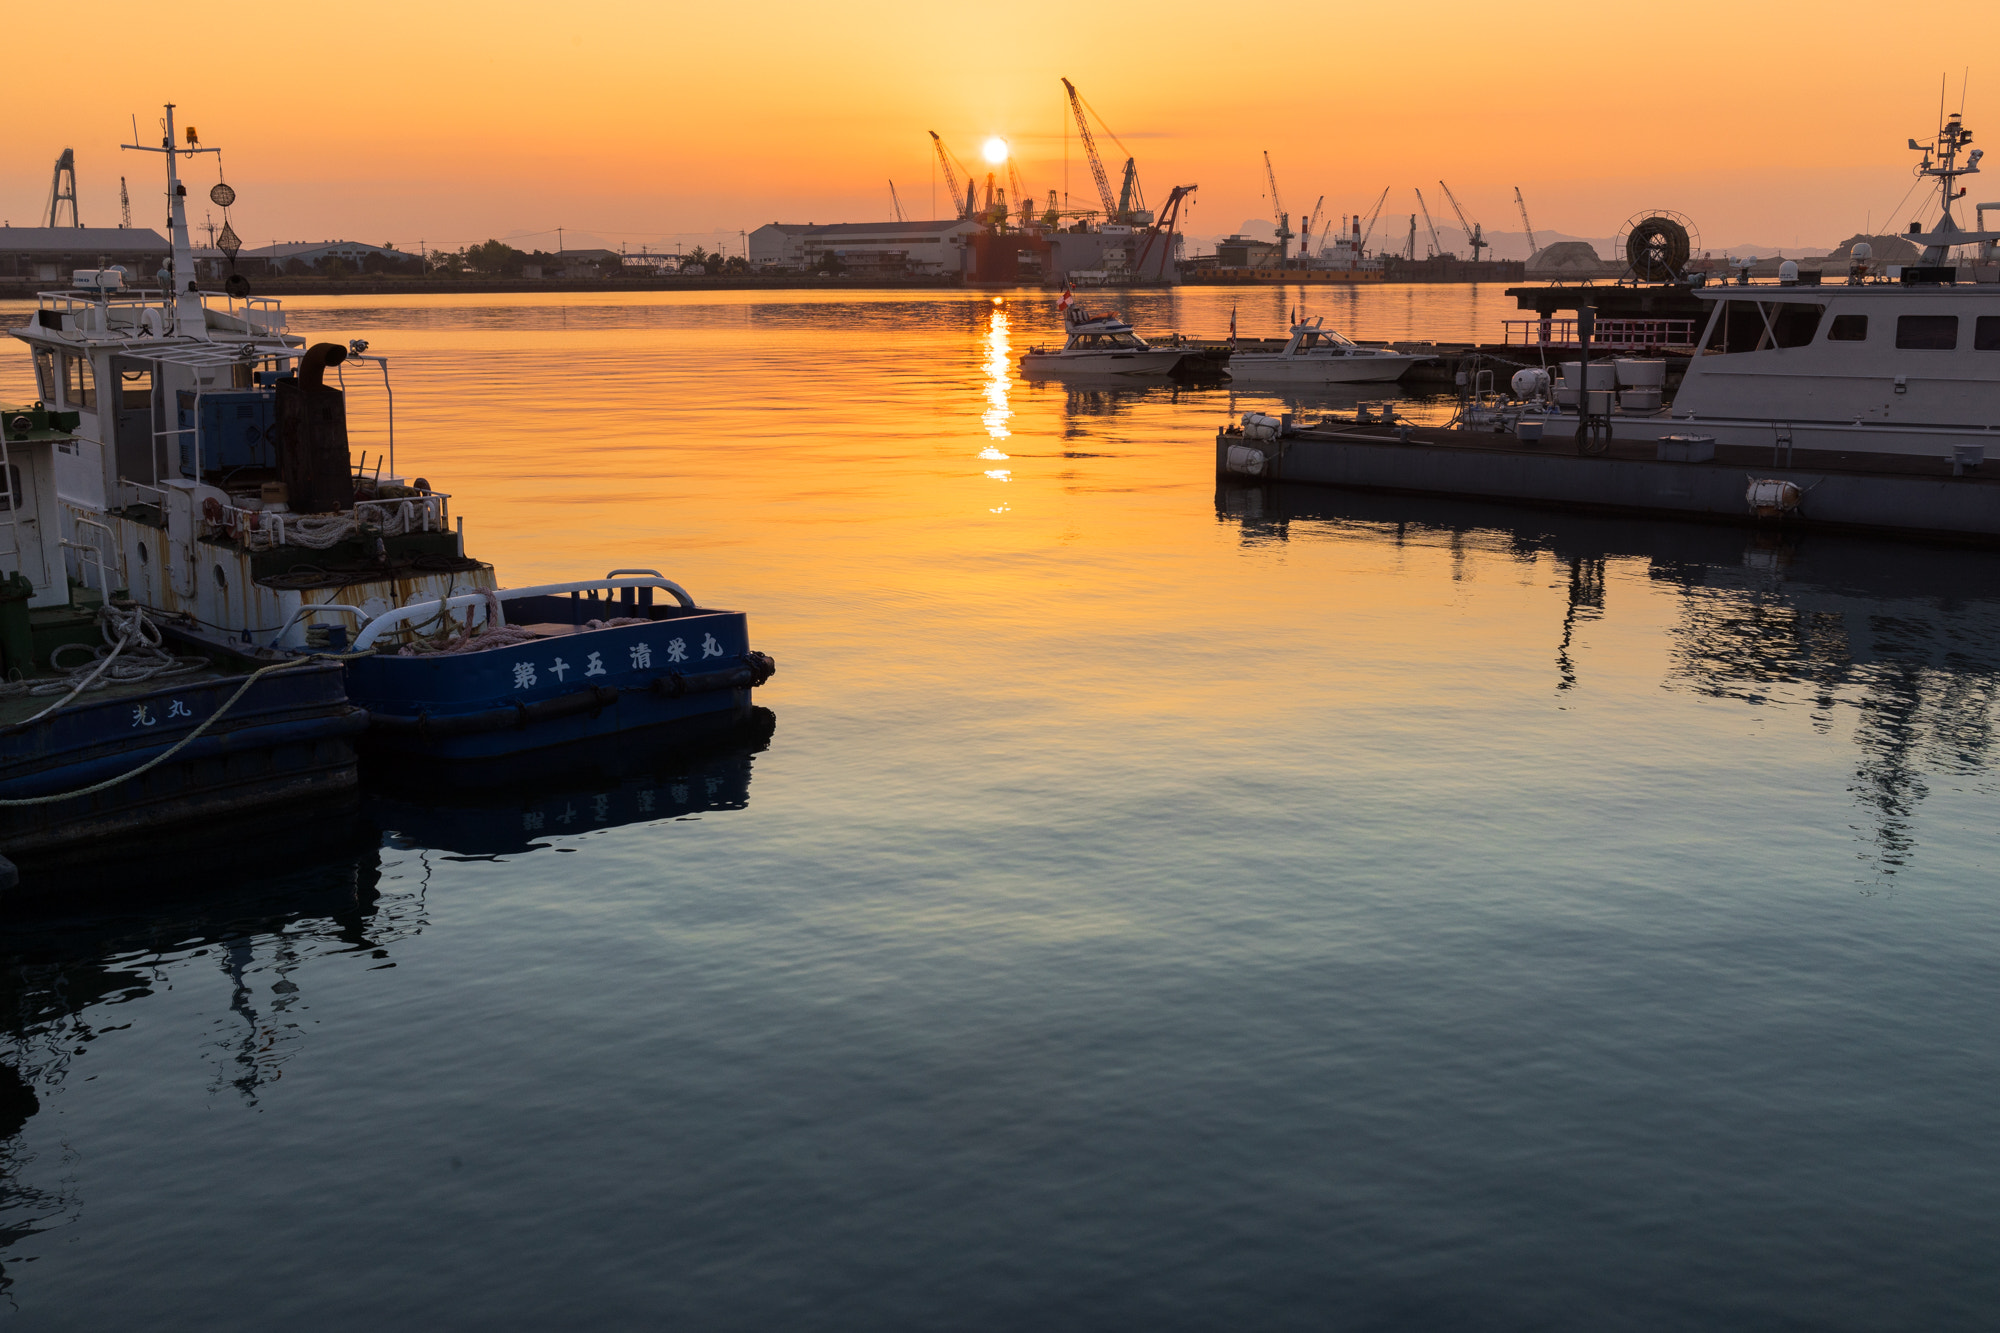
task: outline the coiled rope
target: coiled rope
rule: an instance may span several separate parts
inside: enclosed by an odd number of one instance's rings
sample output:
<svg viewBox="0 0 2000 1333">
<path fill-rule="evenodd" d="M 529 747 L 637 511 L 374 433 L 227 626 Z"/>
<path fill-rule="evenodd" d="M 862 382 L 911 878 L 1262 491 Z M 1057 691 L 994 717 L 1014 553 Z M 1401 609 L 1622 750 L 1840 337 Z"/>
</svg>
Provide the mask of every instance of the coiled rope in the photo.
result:
<svg viewBox="0 0 2000 1333">
<path fill-rule="evenodd" d="M 180 675 L 202 670 L 209 665 L 204 657 L 180 657 L 164 651 L 162 634 L 140 606 L 107 604 L 99 610 L 98 625 L 105 644 L 94 649 L 82 644 L 63 644 L 51 653 L 50 662 L 66 679 L 33 683 L 22 681 L 0 682 L 0 698 L 60 694 L 64 697 L 17 725 L 27 725 L 57 711 L 82 693 L 150 679 Z M 92 652 L 91 660 L 66 668 L 56 659 L 75 651 Z"/>
</svg>

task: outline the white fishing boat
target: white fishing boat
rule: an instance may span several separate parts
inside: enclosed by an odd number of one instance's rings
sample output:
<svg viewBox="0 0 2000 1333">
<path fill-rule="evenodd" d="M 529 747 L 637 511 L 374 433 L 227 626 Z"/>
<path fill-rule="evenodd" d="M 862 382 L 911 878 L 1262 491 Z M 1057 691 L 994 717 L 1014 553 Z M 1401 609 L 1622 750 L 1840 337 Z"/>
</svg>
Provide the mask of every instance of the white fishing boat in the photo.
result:
<svg viewBox="0 0 2000 1333">
<path fill-rule="evenodd" d="M 1295 321 L 1285 345 L 1277 351 L 1235 351 L 1229 361 L 1229 374 L 1237 382 L 1301 385 L 1389 382 L 1399 379 L 1410 367 L 1429 358 L 1384 348 L 1364 347 L 1325 327 L 1323 316 Z"/>
<path fill-rule="evenodd" d="M 1181 347 L 1154 347 L 1138 335 L 1132 326 L 1113 314 L 1090 315 L 1077 305 L 1066 309 L 1066 340 L 1059 349 L 1036 345 L 1019 359 L 1025 375 L 1087 376 L 1113 378 L 1165 377 L 1176 372 L 1191 353 Z"/>
</svg>

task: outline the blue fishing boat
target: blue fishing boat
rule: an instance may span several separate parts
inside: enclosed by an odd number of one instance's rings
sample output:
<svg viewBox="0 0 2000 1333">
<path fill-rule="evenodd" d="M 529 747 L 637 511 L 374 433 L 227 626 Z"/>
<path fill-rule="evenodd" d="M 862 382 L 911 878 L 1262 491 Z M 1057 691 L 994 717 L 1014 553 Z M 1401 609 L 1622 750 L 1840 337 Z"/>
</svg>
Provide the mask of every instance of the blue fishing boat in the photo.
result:
<svg viewBox="0 0 2000 1333">
<path fill-rule="evenodd" d="M 151 288 L 119 269 L 77 271 L 70 289 L 42 294 L 32 320 L 11 332 L 31 349 L 44 408 L 73 417 L 73 440 L 52 459 L 63 548 L 55 566 L 142 609 L 177 648 L 251 671 L 329 654 L 343 658 L 345 689 L 369 722 L 366 743 L 388 751 L 439 758 L 484 758 L 743 710 L 775 665 L 751 648 L 743 614 L 698 607 L 684 589 L 647 570 L 513 589 L 502 588 L 492 565 L 468 555 L 450 493 L 399 472 L 390 361 L 361 340 L 311 342 L 291 332 L 280 301 L 252 296 L 234 275 L 219 293 L 196 284 L 179 162 L 209 153 L 190 128 L 180 140 L 168 105 L 160 145 L 128 144 L 165 160 L 173 256 Z M 350 396 L 364 392 L 380 407 L 381 452 L 355 456 L 349 445 Z M 218 179 L 209 195 L 227 216 L 237 191 Z"/>
</svg>

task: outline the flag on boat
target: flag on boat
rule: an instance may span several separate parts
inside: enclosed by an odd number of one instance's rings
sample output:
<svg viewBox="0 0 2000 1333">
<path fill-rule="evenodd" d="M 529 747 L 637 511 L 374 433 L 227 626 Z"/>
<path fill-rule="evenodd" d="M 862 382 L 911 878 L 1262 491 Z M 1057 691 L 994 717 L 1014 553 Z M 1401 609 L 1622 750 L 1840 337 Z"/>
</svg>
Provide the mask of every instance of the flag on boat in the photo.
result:
<svg viewBox="0 0 2000 1333">
<path fill-rule="evenodd" d="M 1073 286 L 1067 283 L 1058 303 L 1058 311 L 1065 312 L 1069 310 L 1073 302 Z"/>
<path fill-rule="evenodd" d="M 1229 328 L 1229 340 L 1232 346 L 1236 343 L 1237 337 L 1237 314 L 1236 309 L 1233 305 L 1232 309 Z"/>
</svg>

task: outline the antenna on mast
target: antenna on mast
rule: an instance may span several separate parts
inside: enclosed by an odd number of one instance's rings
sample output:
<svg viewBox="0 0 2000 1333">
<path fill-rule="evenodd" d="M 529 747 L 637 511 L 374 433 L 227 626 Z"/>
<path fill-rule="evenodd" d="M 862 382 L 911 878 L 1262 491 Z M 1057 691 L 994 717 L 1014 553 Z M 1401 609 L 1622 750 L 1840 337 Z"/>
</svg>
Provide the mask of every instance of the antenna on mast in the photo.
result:
<svg viewBox="0 0 2000 1333">
<path fill-rule="evenodd" d="M 120 182 L 121 229 L 129 229 L 131 225 L 131 206 L 125 177 L 121 175 Z"/>
</svg>

